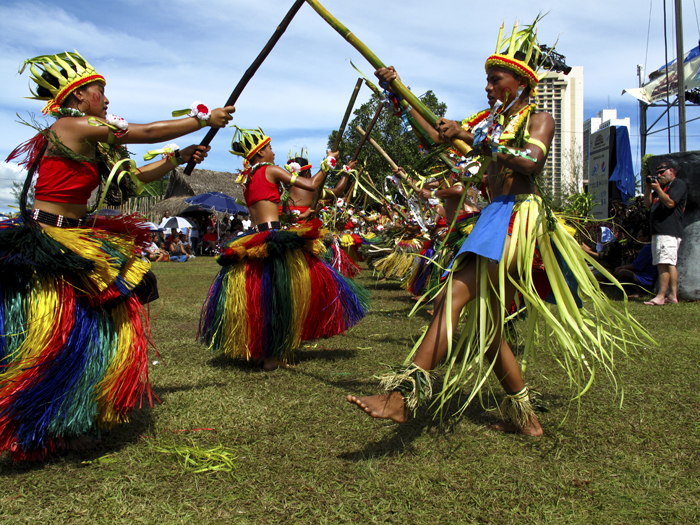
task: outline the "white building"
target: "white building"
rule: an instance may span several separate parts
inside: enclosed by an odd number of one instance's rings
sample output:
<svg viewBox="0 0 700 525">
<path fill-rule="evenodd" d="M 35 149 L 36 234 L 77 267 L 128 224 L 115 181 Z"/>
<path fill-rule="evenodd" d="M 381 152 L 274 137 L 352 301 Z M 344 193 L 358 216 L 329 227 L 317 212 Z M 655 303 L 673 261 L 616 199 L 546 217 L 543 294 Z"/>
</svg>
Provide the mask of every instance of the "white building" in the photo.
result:
<svg viewBox="0 0 700 525">
<path fill-rule="evenodd" d="M 583 172 L 586 184 L 588 177 L 588 166 L 590 154 L 590 135 L 599 130 L 611 126 L 626 126 L 629 134 L 631 131 L 631 123 L 629 117 L 622 119 L 617 118 L 617 109 L 605 109 L 598 112 L 596 117 L 591 118 L 585 121 L 583 129 Z"/>
<path fill-rule="evenodd" d="M 547 185 L 556 198 L 573 191 L 582 190 L 583 175 L 583 66 L 575 66 L 567 76 L 562 73 L 551 72 L 538 84 L 537 110 L 549 112 L 553 116 L 555 123 L 555 132 L 549 156 L 543 172 Z"/>
</svg>

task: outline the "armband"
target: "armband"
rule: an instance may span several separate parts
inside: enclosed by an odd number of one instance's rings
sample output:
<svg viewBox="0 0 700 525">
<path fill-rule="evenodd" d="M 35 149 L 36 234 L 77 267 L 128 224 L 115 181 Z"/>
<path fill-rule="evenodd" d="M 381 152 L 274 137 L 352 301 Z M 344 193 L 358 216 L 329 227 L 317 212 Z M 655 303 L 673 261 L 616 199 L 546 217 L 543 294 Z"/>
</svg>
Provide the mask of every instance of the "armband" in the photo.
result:
<svg viewBox="0 0 700 525">
<path fill-rule="evenodd" d="M 337 161 L 338 160 L 333 157 L 329 156 L 322 161 L 321 166 L 321 170 L 325 172 L 327 172 L 336 167 Z"/>
<path fill-rule="evenodd" d="M 150 160 L 154 158 L 158 155 L 162 155 L 163 159 L 171 161 L 175 166 L 179 166 L 180 164 L 184 164 L 184 160 L 180 154 L 179 148 L 176 144 L 172 143 L 160 149 L 148 151 L 144 156 L 144 160 Z"/>
<path fill-rule="evenodd" d="M 88 124 L 94 126 L 106 126 L 108 129 L 108 133 L 107 144 L 114 144 L 115 139 L 124 137 L 128 132 L 128 122 L 121 117 L 111 114 L 110 114 L 105 117 L 105 123 L 93 117 L 88 117 Z"/>
<path fill-rule="evenodd" d="M 432 191 L 431 189 L 430 196 L 433 199 L 437 198 L 436 197 L 436 193 L 437 189 L 433 189 Z"/>
<path fill-rule="evenodd" d="M 211 110 L 203 103 L 199 101 L 195 101 L 188 109 L 178 110 L 172 112 L 172 117 L 189 116 L 196 118 L 198 120 L 200 127 L 204 127 L 207 125 L 211 115 Z"/>
<path fill-rule="evenodd" d="M 538 147 L 542 150 L 544 157 L 546 157 L 548 152 L 546 146 L 540 141 L 536 139 L 532 138 L 528 138 L 525 143 L 529 143 L 534 145 Z"/>
<path fill-rule="evenodd" d="M 296 181 L 298 177 L 298 172 L 297 174 L 296 172 L 292 174 L 289 184 L 291 185 L 289 186 L 294 186 Z"/>
</svg>

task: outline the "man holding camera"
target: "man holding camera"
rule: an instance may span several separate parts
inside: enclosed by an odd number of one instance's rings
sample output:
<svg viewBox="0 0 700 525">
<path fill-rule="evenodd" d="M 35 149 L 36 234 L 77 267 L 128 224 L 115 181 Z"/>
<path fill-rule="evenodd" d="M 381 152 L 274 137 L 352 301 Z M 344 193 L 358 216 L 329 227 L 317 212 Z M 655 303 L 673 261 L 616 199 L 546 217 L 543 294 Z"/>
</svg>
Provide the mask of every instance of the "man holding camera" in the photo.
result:
<svg viewBox="0 0 700 525">
<path fill-rule="evenodd" d="M 678 251 L 683 231 L 683 217 L 687 196 L 687 188 L 684 182 L 676 177 L 676 167 L 671 161 L 664 161 L 657 168 L 655 174 L 647 177 L 645 186 L 644 201 L 646 207 L 651 208 L 650 217 L 652 240 L 652 249 L 653 263 L 657 266 L 659 273 L 659 289 L 656 297 L 644 304 L 656 306 L 678 302 L 677 295 L 678 273 L 676 267 Z"/>
</svg>

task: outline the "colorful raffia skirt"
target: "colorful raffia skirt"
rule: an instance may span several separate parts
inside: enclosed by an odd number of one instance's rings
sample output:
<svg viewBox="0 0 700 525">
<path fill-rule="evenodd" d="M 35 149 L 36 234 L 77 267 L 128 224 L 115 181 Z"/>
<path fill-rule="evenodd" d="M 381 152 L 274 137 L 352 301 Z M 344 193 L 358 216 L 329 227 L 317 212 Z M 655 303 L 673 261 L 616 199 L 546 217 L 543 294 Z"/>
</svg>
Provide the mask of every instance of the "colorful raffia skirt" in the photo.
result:
<svg viewBox="0 0 700 525">
<path fill-rule="evenodd" d="M 385 278 L 403 280 L 413 270 L 419 254 L 423 248 L 424 239 L 422 237 L 408 236 L 396 240 L 392 250 L 384 257 L 374 262 L 374 269 L 385 274 Z"/>
<path fill-rule="evenodd" d="M 145 246 L 151 235 L 137 224 L 143 219 L 127 218 L 99 219 L 95 227 L 73 228 L 32 228 L 15 221 L 0 222 L 0 451 L 10 450 L 13 458 L 34 460 L 70 445 L 71 439 L 128 421 L 129 414 L 146 391 L 151 397 L 147 365 L 148 320 L 137 296 L 150 266 L 135 246 Z"/>
<path fill-rule="evenodd" d="M 469 384 L 471 389 L 461 405 L 461 412 L 487 383 L 486 378 L 491 370 L 485 353 L 504 331 L 508 321 L 515 315 L 506 294 L 506 287 L 515 291 L 515 301 L 526 308 L 527 318 L 523 340 L 524 350 L 520 358 L 523 373 L 536 347 L 543 347 L 552 353 L 567 373 L 577 396 L 582 395 L 590 386 L 599 368 L 611 377 L 615 385 L 620 386 L 614 365 L 615 360 L 633 348 L 654 343 L 650 335 L 629 313 L 626 294 L 623 304 L 613 304 L 603 292 L 588 265 L 593 266 L 624 293 L 618 282 L 583 250 L 561 221 L 546 212 L 540 197 L 533 195 L 506 195 L 494 200 L 481 214 L 472 231 L 460 248 L 444 281 L 447 304 L 451 303 L 451 281 L 454 274 L 468 265 L 474 265 L 476 273 L 476 288 L 471 293 L 472 299 L 461 312 L 461 334 L 455 338 L 454 326 L 448 330 L 448 348 L 442 387 L 434 403 L 441 410 L 451 398 Z M 407 359 L 409 364 L 421 343 L 420 339 Z M 544 344 L 537 344 L 543 338 Z"/>
<path fill-rule="evenodd" d="M 356 264 L 362 261 L 363 259 L 358 250 L 363 244 L 362 239 L 357 233 L 343 233 L 339 235 L 341 247 L 347 254 L 352 261 Z"/>
<path fill-rule="evenodd" d="M 323 237 L 323 242 L 326 247 L 324 259 L 329 265 L 344 276 L 350 278 L 354 278 L 361 272 L 361 268 L 353 261 L 345 250 L 341 247 L 337 236 L 327 231 Z"/>
<path fill-rule="evenodd" d="M 212 351 L 233 357 L 254 360 L 276 358 L 283 362 L 290 362 L 301 342 L 341 334 L 361 320 L 367 311 L 369 294 L 367 290 L 341 275 L 323 260 L 326 249 L 320 238 L 321 222 L 317 219 L 302 226 L 287 230 L 275 230 L 238 237 L 224 245 L 217 261 L 223 267 L 215 279 L 201 311 L 199 337 Z"/>
</svg>

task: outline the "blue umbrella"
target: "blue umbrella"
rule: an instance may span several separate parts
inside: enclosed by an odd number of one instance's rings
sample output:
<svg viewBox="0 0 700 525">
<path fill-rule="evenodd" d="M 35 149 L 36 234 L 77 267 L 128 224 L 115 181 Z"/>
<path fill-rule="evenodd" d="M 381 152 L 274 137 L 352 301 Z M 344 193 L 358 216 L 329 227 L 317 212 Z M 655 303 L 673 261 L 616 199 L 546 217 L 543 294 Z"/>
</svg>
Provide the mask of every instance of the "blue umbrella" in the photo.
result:
<svg viewBox="0 0 700 525">
<path fill-rule="evenodd" d="M 244 206 L 238 204 L 234 198 L 220 192 L 208 192 L 203 194 L 198 195 L 184 199 L 184 202 L 194 205 L 199 205 L 219 212 L 232 214 L 241 213 L 248 213 L 248 209 Z"/>
</svg>

